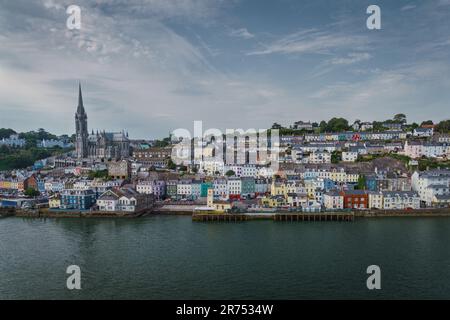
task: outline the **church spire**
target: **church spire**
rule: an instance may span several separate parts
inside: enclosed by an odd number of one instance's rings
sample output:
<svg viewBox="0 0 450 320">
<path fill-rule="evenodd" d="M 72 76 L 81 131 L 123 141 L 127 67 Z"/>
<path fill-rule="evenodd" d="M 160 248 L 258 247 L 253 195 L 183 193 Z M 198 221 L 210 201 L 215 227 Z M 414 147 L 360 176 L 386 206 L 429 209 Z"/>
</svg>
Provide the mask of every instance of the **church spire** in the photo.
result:
<svg viewBox="0 0 450 320">
<path fill-rule="evenodd" d="M 86 113 L 85 112 L 83 102 L 81 86 L 81 83 L 79 83 L 79 95 L 77 113 L 82 114 Z"/>
<path fill-rule="evenodd" d="M 77 112 L 75 116 L 76 142 L 75 140 L 77 157 L 80 158 L 86 158 L 88 155 L 88 139 L 89 135 L 88 132 L 87 119 L 87 115 L 85 112 L 82 97 L 81 84 L 79 84 L 79 99 L 78 103 Z"/>
</svg>

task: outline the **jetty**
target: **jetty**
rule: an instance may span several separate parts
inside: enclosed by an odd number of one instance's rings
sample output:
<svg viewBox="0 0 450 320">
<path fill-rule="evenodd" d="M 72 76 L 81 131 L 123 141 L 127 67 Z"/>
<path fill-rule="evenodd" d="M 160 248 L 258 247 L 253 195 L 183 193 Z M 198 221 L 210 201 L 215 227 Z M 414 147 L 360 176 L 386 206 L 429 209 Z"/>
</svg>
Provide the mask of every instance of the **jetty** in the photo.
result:
<svg viewBox="0 0 450 320">
<path fill-rule="evenodd" d="M 296 214 L 288 213 L 278 213 L 273 216 L 274 221 L 287 222 L 313 222 L 318 221 L 316 222 L 323 221 L 338 221 L 349 222 L 354 221 L 356 215 L 352 212 L 347 212 L 345 213 L 300 213 Z"/>
<path fill-rule="evenodd" d="M 330 221 L 349 222 L 354 221 L 356 215 L 352 212 L 346 212 L 344 213 L 280 213 L 266 214 L 268 213 L 260 214 L 242 214 L 224 213 L 220 214 L 202 213 L 192 213 L 192 221 L 205 222 L 239 222 L 255 220 L 269 220 L 277 222 L 323 222 Z"/>
</svg>

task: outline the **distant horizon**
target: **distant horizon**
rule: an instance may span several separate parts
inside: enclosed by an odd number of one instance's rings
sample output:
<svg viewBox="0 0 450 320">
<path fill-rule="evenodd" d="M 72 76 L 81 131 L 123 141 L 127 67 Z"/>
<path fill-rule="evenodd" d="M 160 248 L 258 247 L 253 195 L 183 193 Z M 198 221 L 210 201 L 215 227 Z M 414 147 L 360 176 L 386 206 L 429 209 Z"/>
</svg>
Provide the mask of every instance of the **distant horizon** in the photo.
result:
<svg viewBox="0 0 450 320">
<path fill-rule="evenodd" d="M 73 136 L 76 132 L 70 133 L 59 133 L 45 127 L 43 128 L 39 128 L 20 130 L 15 129 L 17 128 L 5 127 L 0 127 L 0 129 L 12 130 L 16 132 L 17 134 L 35 131 L 36 133 L 39 129 L 43 129 L 49 133 L 57 136 L 61 136 L 65 135 L 69 137 Z M 130 140 L 161 140 L 170 137 L 172 130 L 166 136 L 150 137 L 137 137 L 129 136 Z M 408 121 L 403 125 L 407 126 L 411 126 L 415 124 L 421 126 L 422 122 L 429 121 L 429 120 L 433 121 L 433 125 L 437 125 L 440 121 L 446 121 L 450 120 L 450 119 L 441 119 L 436 122 L 430 119 L 425 119 L 417 121 Z M 88 131 L 90 135 L 93 129 L 94 133 L 106 131 L 107 132 L 122 132 L 123 129 L 126 133 L 128 130 L 119 128 L 115 130 L 113 129 L 109 130 L 103 129 L 89 128 Z M 368 119 L 366 120 L 356 119 L 355 121 L 348 121 L 350 127 L 358 120 L 362 123 L 367 122 L 371 123 L 376 122 L 382 123 L 386 121 L 393 120 L 392 117 L 389 119 L 384 119 L 380 121 Z M 283 126 L 283 129 L 294 130 L 302 131 L 300 129 L 289 128 L 295 123 L 289 124 L 285 126 L 285 125 L 275 121 L 271 124 L 277 123 Z M 328 121 L 332 119 L 314 121 L 308 120 L 295 120 L 294 122 L 298 121 L 302 121 L 313 124 L 315 123 L 320 124 L 321 121 Z M 271 130 L 271 125 L 266 128 L 256 128 L 254 129 L 267 130 Z M 230 129 L 248 129 L 252 127 L 246 128 L 227 128 Z M 192 131 L 187 125 L 185 129 Z M 210 128 L 202 128 L 205 130 Z M 357 131 L 363 132 L 365 131 L 358 130 Z M 334 117 L 337 118 L 343 118 L 341 117 Z M 406 115 L 406 116 L 408 120 L 408 115 Z M 221 131 L 225 132 L 225 129 Z M 314 133 L 313 131 L 308 133 Z M 332 131 L 327 133 L 333 133 Z M 89 117 L 88 122 L 89 124 Z"/>
</svg>

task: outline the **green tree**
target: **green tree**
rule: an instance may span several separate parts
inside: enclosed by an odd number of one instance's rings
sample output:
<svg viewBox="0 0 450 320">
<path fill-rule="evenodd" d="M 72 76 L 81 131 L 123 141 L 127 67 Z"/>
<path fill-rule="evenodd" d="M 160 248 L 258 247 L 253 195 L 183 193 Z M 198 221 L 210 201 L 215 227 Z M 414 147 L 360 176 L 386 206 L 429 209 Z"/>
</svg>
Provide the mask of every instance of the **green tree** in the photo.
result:
<svg viewBox="0 0 450 320">
<path fill-rule="evenodd" d="M 375 132 L 379 132 L 384 131 L 388 128 L 384 127 L 384 126 L 382 122 L 374 121 L 373 124 L 373 131 Z"/>
<path fill-rule="evenodd" d="M 433 125 L 434 124 L 432 120 L 425 120 L 427 121 L 423 121 L 421 124 L 421 126 L 426 125 Z"/>
<path fill-rule="evenodd" d="M 36 190 L 33 188 L 30 187 L 25 190 L 24 194 L 29 197 L 36 197 L 40 195 L 40 192 Z"/>
<path fill-rule="evenodd" d="M 0 139 L 7 138 L 9 138 L 12 134 L 16 134 L 16 132 L 12 129 L 0 128 Z"/>
<path fill-rule="evenodd" d="M 275 122 L 275 124 L 274 122 L 271 128 L 274 129 L 282 129 L 282 126 L 279 124 Z"/>
<path fill-rule="evenodd" d="M 166 147 L 170 145 L 171 143 L 171 139 L 170 137 L 166 137 L 161 140 L 155 140 L 153 146 L 156 147 Z"/>
<path fill-rule="evenodd" d="M 229 170 L 224 174 L 228 177 L 235 176 L 235 172 L 233 170 Z"/>
<path fill-rule="evenodd" d="M 89 179 L 93 179 L 97 178 L 104 179 L 108 179 L 108 170 L 99 170 L 97 171 L 90 171 L 88 175 Z"/>
<path fill-rule="evenodd" d="M 327 131 L 332 132 L 340 132 L 349 130 L 349 124 L 347 120 L 343 118 L 332 118 L 327 124 Z"/>
<path fill-rule="evenodd" d="M 366 188 L 366 179 L 365 175 L 360 175 L 358 179 L 358 185 L 357 183 L 356 189 L 361 190 L 365 190 Z"/>
<path fill-rule="evenodd" d="M 327 122 L 323 120 L 322 120 L 319 125 L 319 131 L 322 133 L 326 132 L 327 128 Z"/>
<path fill-rule="evenodd" d="M 406 124 L 407 120 L 407 118 L 405 114 L 401 113 L 394 115 L 393 120 L 394 122 L 399 123 Z"/>
<path fill-rule="evenodd" d="M 171 158 L 170 160 L 169 158 L 167 166 L 169 168 L 167 169 L 174 170 L 176 169 L 176 165 Z"/>
<path fill-rule="evenodd" d="M 333 151 L 331 154 L 331 161 L 333 164 L 337 164 L 338 163 L 342 160 L 342 156 L 341 156 L 342 154 L 338 151 Z"/>
<path fill-rule="evenodd" d="M 436 127 L 435 130 L 441 133 L 449 133 L 450 131 L 450 120 L 444 120 L 440 122 L 439 122 Z"/>
</svg>

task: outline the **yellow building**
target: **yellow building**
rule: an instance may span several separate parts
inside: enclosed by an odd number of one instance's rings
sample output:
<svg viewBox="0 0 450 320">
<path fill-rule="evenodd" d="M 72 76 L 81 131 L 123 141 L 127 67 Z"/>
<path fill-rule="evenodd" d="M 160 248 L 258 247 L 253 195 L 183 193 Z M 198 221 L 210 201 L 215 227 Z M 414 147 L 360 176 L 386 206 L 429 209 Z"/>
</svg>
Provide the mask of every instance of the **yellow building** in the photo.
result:
<svg viewBox="0 0 450 320">
<path fill-rule="evenodd" d="M 283 182 L 275 182 L 275 179 L 273 179 L 271 187 L 271 196 L 282 196 L 286 197 L 287 193 L 287 191 L 286 184 Z"/>
<path fill-rule="evenodd" d="M 59 196 L 55 196 L 50 198 L 49 199 L 49 208 L 59 208 L 61 204 L 60 198 Z"/>
<path fill-rule="evenodd" d="M 347 175 L 345 171 L 342 169 L 338 169 L 340 170 L 333 169 L 330 174 L 330 179 L 333 181 L 340 183 L 345 183 L 347 179 Z"/>
<path fill-rule="evenodd" d="M 8 180 L 4 180 L 0 181 L 0 189 L 11 189 L 11 182 Z"/>
<path fill-rule="evenodd" d="M 261 200 L 261 204 L 266 207 L 274 208 L 278 207 L 285 206 L 287 205 L 287 201 L 285 196 L 281 195 L 277 195 L 275 196 L 267 196 L 262 198 Z"/>
<path fill-rule="evenodd" d="M 214 191 L 213 187 L 208 189 L 207 198 L 207 207 L 210 208 L 216 212 L 220 213 L 221 212 L 226 212 L 231 210 L 231 203 L 224 201 L 220 201 L 214 202 Z"/>
</svg>

